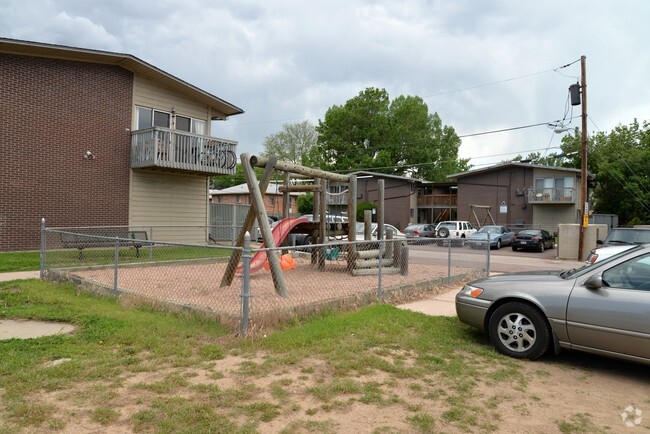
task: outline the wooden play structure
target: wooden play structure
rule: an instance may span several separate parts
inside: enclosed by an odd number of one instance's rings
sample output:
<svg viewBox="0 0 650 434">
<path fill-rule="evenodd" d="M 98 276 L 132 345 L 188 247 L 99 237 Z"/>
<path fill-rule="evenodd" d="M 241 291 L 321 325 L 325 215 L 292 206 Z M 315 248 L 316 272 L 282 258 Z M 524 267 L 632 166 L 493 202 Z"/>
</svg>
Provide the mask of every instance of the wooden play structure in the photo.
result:
<svg viewBox="0 0 650 434">
<path fill-rule="evenodd" d="M 327 234 L 345 235 L 350 242 L 356 241 L 355 217 L 357 212 L 357 180 L 355 175 L 344 175 L 311 168 L 279 160 L 275 157 L 263 157 L 245 153 L 240 156 L 244 174 L 251 198 L 251 205 L 235 244 L 241 248 L 244 244 L 245 234 L 251 231 L 257 219 L 263 243 L 265 248 L 276 248 L 294 228 L 306 228 L 317 233 L 317 244 L 326 244 Z M 275 171 L 284 171 L 284 181 L 280 189 L 284 196 L 283 227 L 272 232 L 263 199 L 263 195 L 272 178 Z M 347 215 L 350 219 L 349 223 L 330 223 L 327 218 L 327 195 L 330 182 L 348 185 Z M 314 192 L 314 223 L 289 218 L 289 196 L 290 192 Z M 263 261 L 268 261 L 276 292 L 283 297 L 287 297 L 287 290 L 280 262 L 279 251 L 269 250 L 263 252 Z M 239 249 L 232 253 L 220 286 L 230 286 L 236 274 L 242 253 Z M 332 258 L 332 249 L 314 248 L 311 259 L 322 270 L 325 265 L 325 260 Z M 354 244 L 348 244 L 345 259 L 348 264 L 347 270 L 355 270 L 357 261 L 362 261 Z M 377 215 L 379 228 L 383 228 L 383 192 L 382 190 Z M 313 179 L 313 183 L 308 185 L 295 185 L 291 184 L 291 179 Z M 265 169 L 260 180 L 256 178 L 254 167 Z M 381 241 L 384 237 L 383 230 L 378 230 L 378 237 Z M 257 267 L 262 255 L 254 261 Z"/>
<path fill-rule="evenodd" d="M 491 206 L 485 205 L 470 204 L 470 208 L 472 216 L 477 225 L 477 228 L 480 228 L 487 224 L 491 224 L 494 225 L 495 223 L 494 219 L 491 213 Z M 477 209 L 485 211 L 485 215 L 482 221 L 480 221 L 476 213 Z"/>
</svg>

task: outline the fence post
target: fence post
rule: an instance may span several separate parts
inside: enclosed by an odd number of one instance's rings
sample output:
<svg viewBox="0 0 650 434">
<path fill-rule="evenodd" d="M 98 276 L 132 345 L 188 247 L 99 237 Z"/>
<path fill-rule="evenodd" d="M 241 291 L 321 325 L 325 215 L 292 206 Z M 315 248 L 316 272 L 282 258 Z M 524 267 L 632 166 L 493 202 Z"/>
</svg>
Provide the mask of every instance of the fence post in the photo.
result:
<svg viewBox="0 0 650 434">
<path fill-rule="evenodd" d="M 236 207 L 232 207 L 232 215 L 231 236 L 231 245 L 234 246 L 236 245 L 238 231 L 237 230 L 237 207 L 235 206 Z M 250 240 L 250 233 L 249 235 L 249 242 Z"/>
<path fill-rule="evenodd" d="M 451 252 L 452 240 L 450 237 L 448 244 L 448 271 L 447 282 L 448 284 L 451 283 Z"/>
<path fill-rule="evenodd" d="M 45 218 L 41 218 L 41 238 L 40 265 L 40 269 L 39 278 L 44 280 L 45 276 L 45 262 L 46 256 L 45 258 L 46 252 L 46 233 Z"/>
<path fill-rule="evenodd" d="M 153 262 L 153 226 L 150 226 L 150 230 L 149 239 L 150 240 L 149 247 L 149 262 Z"/>
<path fill-rule="evenodd" d="M 250 247 L 251 239 L 250 232 L 246 231 L 244 239 L 244 248 L 242 256 L 243 278 L 243 282 L 241 299 L 242 305 L 241 332 L 240 333 L 242 337 L 247 335 L 249 319 L 249 300 L 251 296 L 250 293 L 250 264 L 252 256 Z"/>
<path fill-rule="evenodd" d="M 486 256 L 487 254 L 486 263 L 486 268 L 487 274 L 489 277 L 490 271 L 490 256 L 491 246 L 490 248 L 491 240 L 491 233 L 492 232 L 488 231 L 487 238 L 488 242 L 487 243 L 487 249 Z"/>
<path fill-rule="evenodd" d="M 382 302 L 382 261 L 384 254 L 385 247 L 383 243 L 384 241 L 380 239 L 378 240 L 379 244 L 378 267 L 378 288 L 377 293 L 378 301 Z"/>
<path fill-rule="evenodd" d="M 114 296 L 118 297 L 118 272 L 119 250 L 119 237 L 116 237 L 115 240 L 114 264 L 114 277 L 113 292 Z"/>
</svg>

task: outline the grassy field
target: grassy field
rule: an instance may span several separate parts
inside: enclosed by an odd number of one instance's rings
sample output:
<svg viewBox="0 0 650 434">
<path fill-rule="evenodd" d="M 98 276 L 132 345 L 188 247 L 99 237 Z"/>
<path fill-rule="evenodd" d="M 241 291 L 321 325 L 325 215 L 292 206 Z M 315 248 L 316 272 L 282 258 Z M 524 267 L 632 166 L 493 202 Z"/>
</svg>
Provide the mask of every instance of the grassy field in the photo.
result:
<svg viewBox="0 0 650 434">
<path fill-rule="evenodd" d="M 475 432 L 507 432 L 533 409 L 550 406 L 544 397 L 527 390 L 532 380 L 546 381 L 551 374 L 540 367 L 530 369 L 529 364 L 496 354 L 484 335 L 461 324 L 455 317 L 432 317 L 379 303 L 353 312 L 333 311 L 274 330 L 256 330 L 253 337 L 237 338 L 216 322 L 188 314 L 172 314 L 137 305 L 121 306 L 116 299 L 101 298 L 81 292 L 72 284 L 57 284 L 36 280 L 0 282 L 0 318 L 25 318 L 66 322 L 76 326 L 74 333 L 23 340 L 0 340 L 0 433 L 30 432 L 285 433 L 335 433 L 360 432 L 384 433 Z M 555 417 L 534 432 L 608 432 L 593 423 L 590 414 L 578 413 L 565 417 Z"/>
<path fill-rule="evenodd" d="M 175 247 L 168 246 L 164 247 L 156 246 L 151 250 L 151 256 L 148 247 L 141 248 L 138 257 L 137 252 L 134 248 L 123 247 L 119 250 L 119 263 L 140 262 L 150 260 L 154 262 L 193 259 L 229 257 L 233 250 L 216 247 L 187 247 L 183 246 Z M 114 263 L 115 249 L 84 249 L 82 256 L 75 248 L 66 250 L 51 250 L 46 253 L 46 268 L 61 268 L 81 266 L 105 265 Z M 6 272 L 40 270 L 40 252 L 29 251 L 31 252 L 6 252 L 0 253 L 0 273 Z"/>
</svg>

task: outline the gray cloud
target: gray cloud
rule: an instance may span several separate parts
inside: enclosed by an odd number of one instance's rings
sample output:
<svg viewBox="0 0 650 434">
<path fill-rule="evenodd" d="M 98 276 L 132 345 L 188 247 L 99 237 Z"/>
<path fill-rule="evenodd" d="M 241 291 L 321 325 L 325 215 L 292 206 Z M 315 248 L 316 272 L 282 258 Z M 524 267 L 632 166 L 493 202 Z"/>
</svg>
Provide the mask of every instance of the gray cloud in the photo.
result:
<svg viewBox="0 0 650 434">
<path fill-rule="evenodd" d="M 580 73 L 579 63 L 555 72 L 551 70 L 587 55 L 588 106 L 592 124 L 606 131 L 637 118 L 647 120 L 650 116 L 650 91 L 644 83 L 650 74 L 650 62 L 646 46 L 650 36 L 646 21 L 650 4 L 631 0 L 617 2 L 559 1 L 528 3 L 495 0 L 478 2 L 466 0 L 448 1 L 412 0 L 402 2 L 350 0 L 301 2 L 294 0 L 199 1 L 79 1 L 67 0 L 33 2 L 6 0 L 0 6 L 0 36 L 129 53 L 242 107 L 247 113 L 214 125 L 216 135 L 240 141 L 240 151 L 260 152 L 263 138 L 280 130 L 283 123 L 308 119 L 316 124 L 330 105 L 340 105 L 368 86 L 386 88 L 391 96 L 418 95 L 461 135 L 531 124 L 562 118 L 568 88 Z M 480 165 L 559 145 L 561 139 L 544 126 L 504 133 L 464 138 L 460 153 Z"/>
</svg>

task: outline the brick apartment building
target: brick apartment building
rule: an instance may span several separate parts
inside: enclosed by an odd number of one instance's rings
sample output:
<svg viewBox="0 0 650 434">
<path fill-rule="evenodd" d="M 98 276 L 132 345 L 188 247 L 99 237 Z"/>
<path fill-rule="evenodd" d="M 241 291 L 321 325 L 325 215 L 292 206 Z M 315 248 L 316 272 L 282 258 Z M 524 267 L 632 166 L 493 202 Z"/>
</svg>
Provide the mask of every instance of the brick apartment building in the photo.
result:
<svg viewBox="0 0 650 434">
<path fill-rule="evenodd" d="M 220 174 L 233 174 L 236 161 L 236 142 L 212 137 L 211 121 L 243 113 L 240 108 L 189 84 L 131 55 L 0 38 L 0 90 L 5 116 L 0 129 L 0 251 L 37 249 L 40 241 L 39 224 L 44 217 L 48 227 L 116 225 L 206 225 L 208 217 L 208 177 Z"/>
</svg>

